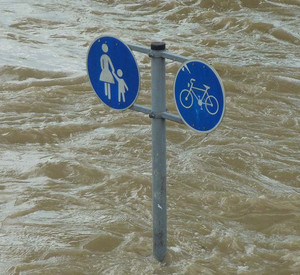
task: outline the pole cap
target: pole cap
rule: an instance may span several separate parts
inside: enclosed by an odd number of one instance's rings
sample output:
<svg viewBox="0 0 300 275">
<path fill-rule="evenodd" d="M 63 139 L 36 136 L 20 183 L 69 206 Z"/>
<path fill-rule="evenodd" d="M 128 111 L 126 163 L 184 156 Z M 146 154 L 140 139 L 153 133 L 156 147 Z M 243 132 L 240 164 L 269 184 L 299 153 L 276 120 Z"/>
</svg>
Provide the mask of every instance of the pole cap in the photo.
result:
<svg viewBox="0 0 300 275">
<path fill-rule="evenodd" d="M 166 48 L 166 43 L 164 42 L 152 42 L 151 45 L 151 50 L 165 50 Z"/>
</svg>

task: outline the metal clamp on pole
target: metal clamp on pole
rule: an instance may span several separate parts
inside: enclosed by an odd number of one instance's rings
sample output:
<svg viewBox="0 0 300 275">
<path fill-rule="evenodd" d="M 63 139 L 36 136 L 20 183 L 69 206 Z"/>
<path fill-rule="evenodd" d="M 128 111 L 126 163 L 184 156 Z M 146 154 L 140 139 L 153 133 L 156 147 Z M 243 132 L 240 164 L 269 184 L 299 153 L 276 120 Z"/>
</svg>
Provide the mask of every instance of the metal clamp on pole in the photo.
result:
<svg viewBox="0 0 300 275">
<path fill-rule="evenodd" d="M 167 216 L 166 193 L 166 126 L 164 117 L 159 118 L 154 115 L 152 119 L 152 184 L 153 219 L 153 251 L 154 257 L 161 262 L 165 257 L 167 249 Z M 166 91 L 165 68 L 165 58 L 149 54 L 151 58 L 152 90 L 152 110 L 153 114 L 158 114 L 166 112 Z M 166 47 L 164 42 L 153 42 L 151 45 L 152 52 L 160 51 L 164 51 Z"/>
</svg>

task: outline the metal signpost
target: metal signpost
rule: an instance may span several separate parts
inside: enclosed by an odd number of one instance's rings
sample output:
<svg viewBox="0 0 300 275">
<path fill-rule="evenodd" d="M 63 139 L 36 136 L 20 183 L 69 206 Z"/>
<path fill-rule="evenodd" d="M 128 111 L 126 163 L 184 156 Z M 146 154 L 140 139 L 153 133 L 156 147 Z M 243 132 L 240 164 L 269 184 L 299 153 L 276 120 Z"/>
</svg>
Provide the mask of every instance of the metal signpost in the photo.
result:
<svg viewBox="0 0 300 275">
<path fill-rule="evenodd" d="M 180 123 L 184 123 L 198 132 L 210 132 L 218 126 L 223 117 L 225 108 L 225 94 L 221 80 L 215 70 L 205 63 L 167 52 L 165 42 L 153 42 L 150 49 L 146 47 L 132 44 L 126 44 L 116 38 L 108 36 L 104 36 L 95 40 L 90 47 L 87 60 L 87 68 L 90 81 L 93 88 L 102 102 L 114 109 L 123 110 L 128 108 L 132 110 L 148 114 L 152 121 L 152 194 L 153 216 L 153 255 L 158 261 L 163 261 L 167 251 L 167 216 L 166 193 L 166 119 Z M 147 54 L 151 59 L 151 66 L 152 104 L 151 108 L 142 105 L 134 104 L 139 91 L 140 80 L 138 67 L 131 50 Z M 166 91 L 165 68 L 165 58 L 183 63 L 177 74 L 174 86 L 174 94 L 176 106 L 180 116 L 170 113 L 166 111 Z"/>
</svg>

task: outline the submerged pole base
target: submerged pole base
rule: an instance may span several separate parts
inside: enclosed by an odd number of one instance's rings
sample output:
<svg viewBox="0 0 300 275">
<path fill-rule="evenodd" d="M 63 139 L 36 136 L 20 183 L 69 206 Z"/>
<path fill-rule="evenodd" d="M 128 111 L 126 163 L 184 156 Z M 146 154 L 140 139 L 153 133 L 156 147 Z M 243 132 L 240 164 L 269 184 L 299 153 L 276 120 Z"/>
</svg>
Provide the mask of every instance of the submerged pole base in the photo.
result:
<svg viewBox="0 0 300 275">
<path fill-rule="evenodd" d="M 161 232 L 160 234 L 156 235 L 153 236 L 154 245 L 153 254 L 154 258 L 158 260 L 159 262 L 163 262 L 166 256 L 167 248 L 167 247 L 164 241 L 162 243 L 161 240 L 165 240 L 166 236 L 162 236 Z M 157 242 L 159 243 L 156 243 Z"/>
</svg>

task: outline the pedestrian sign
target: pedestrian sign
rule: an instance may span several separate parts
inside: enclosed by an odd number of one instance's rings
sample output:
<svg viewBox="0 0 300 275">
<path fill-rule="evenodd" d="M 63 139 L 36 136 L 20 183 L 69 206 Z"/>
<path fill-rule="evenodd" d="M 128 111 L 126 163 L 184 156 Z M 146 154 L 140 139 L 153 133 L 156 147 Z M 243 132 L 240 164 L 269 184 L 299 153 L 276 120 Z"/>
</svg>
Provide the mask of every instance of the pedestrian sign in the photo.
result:
<svg viewBox="0 0 300 275">
<path fill-rule="evenodd" d="M 174 84 L 174 96 L 177 109 L 182 119 L 186 125 L 199 132 L 209 132 L 215 129 L 219 124 L 223 118 L 225 107 L 225 92 L 220 78 L 215 70 L 208 65 L 200 61 L 192 60 L 182 64 L 177 73 Z"/>
<path fill-rule="evenodd" d="M 90 47 L 87 59 L 87 68 L 90 81 L 94 90 L 103 103 L 114 109 L 123 110 L 131 107 L 137 98 L 140 85 L 140 77 L 137 63 L 131 51 L 128 46 L 118 39 L 110 36 L 102 36 L 94 41 Z"/>
</svg>

